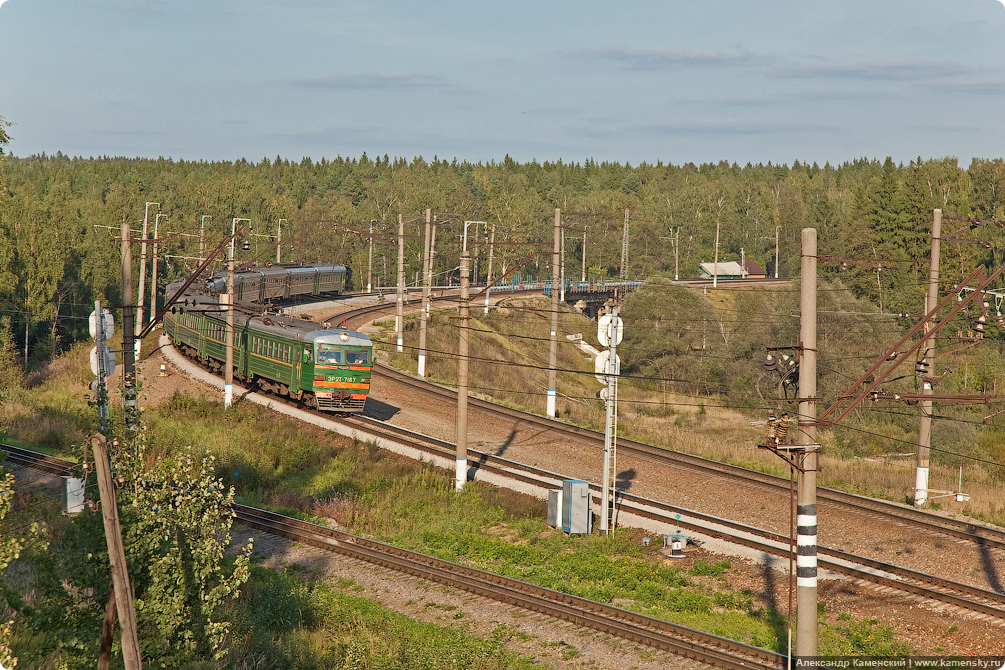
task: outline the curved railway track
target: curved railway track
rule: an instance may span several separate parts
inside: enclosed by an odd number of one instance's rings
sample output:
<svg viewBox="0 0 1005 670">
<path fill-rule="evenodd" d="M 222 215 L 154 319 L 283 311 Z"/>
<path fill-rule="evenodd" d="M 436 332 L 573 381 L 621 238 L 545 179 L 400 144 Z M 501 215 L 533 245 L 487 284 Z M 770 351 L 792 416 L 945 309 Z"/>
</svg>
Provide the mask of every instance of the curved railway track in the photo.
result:
<svg viewBox="0 0 1005 670">
<path fill-rule="evenodd" d="M 1000 530 L 930 513 L 907 506 L 818 486 L 817 496 L 820 506 L 833 505 L 900 523 L 907 523 L 934 532 L 1005 551 L 1005 532 Z M 725 477 L 748 484 L 753 484 L 788 495 L 789 481 L 780 477 L 710 460 L 684 453 L 619 437 L 618 448 L 621 455 L 719 477 Z M 603 435 L 598 432 L 499 405 L 469 396 L 468 407 L 512 419 L 518 419 L 526 424 L 553 432 L 558 432 L 603 449 Z M 435 395 L 456 403 L 456 391 L 412 376 L 377 362 L 374 367 L 381 375 L 421 392 Z"/>
<path fill-rule="evenodd" d="M 821 507 L 832 506 L 912 525 L 933 532 L 1005 552 L 1005 531 L 927 512 L 907 506 L 818 486 L 817 499 Z M 788 494 L 789 480 L 780 477 L 710 460 L 684 453 L 618 437 L 619 453 L 644 460 L 688 469 L 695 472 L 729 478 Z M 468 407 L 499 416 L 516 419 L 543 429 L 560 432 L 593 445 L 603 446 L 603 437 L 601 433 L 537 415 L 516 410 L 475 398 L 469 396 Z M 456 391 L 411 376 L 383 364 L 375 363 L 374 367 L 381 375 L 425 393 L 430 393 L 456 403 Z M 377 306 L 358 309 L 339 315 L 350 323 L 358 325 L 381 308 Z M 736 283 L 762 282 L 766 280 L 735 280 Z M 439 300 L 457 300 L 457 296 L 445 296 Z"/>
<path fill-rule="evenodd" d="M 984 589 L 821 545 L 818 549 L 820 567 L 859 580 L 974 612 L 1005 622 L 1005 593 Z M 913 527 L 999 551 L 1005 550 L 1005 533 L 999 530 L 925 512 L 906 506 L 820 487 L 817 494 L 822 507 L 830 507 Z M 678 526 L 775 555 L 788 556 L 788 536 L 625 493 L 618 491 L 617 506 L 620 511 Z M 763 487 L 777 493 L 788 494 L 789 482 L 785 479 L 630 440 L 619 438 L 619 452 L 638 459 Z M 558 432 L 602 450 L 603 436 L 597 432 L 469 397 L 469 409 L 517 420 L 553 434 Z M 499 474 L 544 488 L 560 487 L 561 476 L 469 449 L 470 458 L 487 471 L 498 464 Z M 436 395 L 452 403 L 456 402 L 456 391 L 411 376 L 381 364 L 375 364 L 375 369 L 381 375 L 422 393 Z M 453 444 L 409 432 L 413 444 L 425 444 L 429 453 L 449 459 L 455 453 Z M 408 432 L 363 416 L 344 421 L 365 428 L 366 423 L 382 425 L 380 431 Z M 350 320 L 371 317 L 374 308 L 363 308 L 341 315 Z M 600 487 L 591 485 L 598 500 Z M 372 427 L 367 432 L 377 433 Z"/>
<path fill-rule="evenodd" d="M 839 550 L 821 546 L 818 550 L 818 563 L 821 568 L 870 584 L 918 596 L 930 602 L 945 604 L 1001 621 L 1005 625 L 1005 595 Z M 617 492 L 616 513 L 635 516 L 682 528 L 773 555 L 787 557 L 789 549 L 788 536 L 623 492 Z M 559 474 L 474 450 L 469 448 L 469 463 L 471 468 L 546 490 L 560 488 L 564 477 Z M 340 422 L 356 428 L 361 432 L 384 438 L 395 434 L 401 442 L 432 456 L 450 460 L 456 455 L 456 447 L 452 443 L 416 433 L 371 418 L 358 416 L 342 418 Z M 595 508 L 600 506 L 600 486 L 591 483 Z"/>
<path fill-rule="evenodd" d="M 445 584 L 491 599 L 717 667 L 733 670 L 778 670 L 784 667 L 786 658 L 780 654 L 611 606 L 350 534 L 258 508 L 236 504 L 232 507 L 237 521 L 252 528 L 420 578 Z M 77 464 L 8 445 L 1 445 L 11 463 L 66 477 L 74 472 Z"/>
</svg>

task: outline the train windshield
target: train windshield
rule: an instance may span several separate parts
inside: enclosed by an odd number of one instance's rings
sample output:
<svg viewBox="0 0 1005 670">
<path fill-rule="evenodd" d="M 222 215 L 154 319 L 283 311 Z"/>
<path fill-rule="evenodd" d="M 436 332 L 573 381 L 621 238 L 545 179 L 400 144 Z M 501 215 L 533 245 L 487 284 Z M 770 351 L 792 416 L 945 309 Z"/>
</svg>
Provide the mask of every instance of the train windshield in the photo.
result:
<svg viewBox="0 0 1005 670">
<path fill-rule="evenodd" d="M 342 351 L 331 348 L 333 345 L 319 344 L 317 348 L 317 363 L 322 364 L 334 364 L 336 365 L 341 363 Z"/>
<path fill-rule="evenodd" d="M 350 365 L 368 365 L 369 363 L 367 351 L 346 351 L 346 363 Z"/>
</svg>

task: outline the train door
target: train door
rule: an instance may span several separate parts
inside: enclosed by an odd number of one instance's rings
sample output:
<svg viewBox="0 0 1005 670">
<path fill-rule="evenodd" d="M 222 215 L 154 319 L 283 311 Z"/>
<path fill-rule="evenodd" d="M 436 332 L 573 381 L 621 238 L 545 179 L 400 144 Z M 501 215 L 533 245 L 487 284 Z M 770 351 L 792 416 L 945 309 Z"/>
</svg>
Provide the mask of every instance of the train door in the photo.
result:
<svg viewBox="0 0 1005 670">
<path fill-rule="evenodd" d="M 293 367 L 293 372 L 290 384 L 290 391 L 291 395 L 299 391 L 302 386 L 302 372 L 303 350 L 306 348 L 299 344 L 293 346 L 293 350 L 291 356 Z"/>
<path fill-rule="evenodd" d="M 300 388 L 311 392 L 314 388 L 314 367 L 312 349 L 313 344 L 309 341 L 305 341 L 300 355 L 301 365 Z"/>
</svg>

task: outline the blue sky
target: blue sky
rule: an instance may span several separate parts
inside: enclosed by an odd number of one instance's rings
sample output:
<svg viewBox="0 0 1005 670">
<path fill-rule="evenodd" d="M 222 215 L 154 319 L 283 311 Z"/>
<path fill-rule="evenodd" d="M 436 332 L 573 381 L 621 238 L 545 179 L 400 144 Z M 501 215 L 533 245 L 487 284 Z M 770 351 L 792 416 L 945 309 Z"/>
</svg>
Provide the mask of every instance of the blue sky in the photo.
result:
<svg viewBox="0 0 1005 670">
<path fill-rule="evenodd" d="M 793 0 L 508 1 L 504 2 L 266 0 L 0 0 L 0 114 L 13 123 L 10 151 L 17 156 L 59 151 L 74 156 L 135 156 L 209 160 L 383 155 L 485 161 L 501 159 L 642 162 L 840 162 L 862 157 L 901 160 L 955 156 L 966 166 L 972 157 L 1005 157 L 1005 6 L 1001 0 L 839 0 L 828 4 Z"/>
</svg>

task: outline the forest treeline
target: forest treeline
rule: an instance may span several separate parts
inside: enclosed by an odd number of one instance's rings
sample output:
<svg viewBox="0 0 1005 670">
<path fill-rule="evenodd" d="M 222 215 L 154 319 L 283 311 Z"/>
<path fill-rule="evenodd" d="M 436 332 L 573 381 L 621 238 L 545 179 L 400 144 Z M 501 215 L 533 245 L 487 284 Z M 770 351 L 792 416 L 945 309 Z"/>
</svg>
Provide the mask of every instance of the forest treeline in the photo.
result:
<svg viewBox="0 0 1005 670">
<path fill-rule="evenodd" d="M 160 211 L 160 285 L 192 270 L 199 255 L 199 225 L 205 221 L 206 252 L 222 242 L 235 216 L 250 219 L 239 260 L 268 259 L 279 219 L 284 219 L 282 260 L 332 261 L 352 266 L 355 286 L 366 286 L 370 229 L 375 233 L 372 276 L 375 286 L 392 286 L 397 258 L 395 235 L 399 213 L 407 222 L 406 277 L 414 282 L 420 268 L 424 209 L 431 208 L 437 216 L 437 273 L 444 276 L 457 266 L 465 221 L 487 222 L 468 226 L 468 247 L 478 253 L 477 274 L 483 282 L 487 267 L 486 230 L 496 230 L 495 276 L 521 263 L 520 274 L 550 277 L 549 254 L 532 255 L 551 248 L 554 208 L 561 208 L 568 229 L 565 250 L 568 278 L 580 277 L 585 236 L 586 272 L 593 277 L 620 275 L 622 234 L 628 210 L 628 277 L 674 277 L 676 257 L 681 277 L 698 276 L 698 263 L 712 260 L 718 229 L 720 261 L 747 259 L 774 273 L 777 238 L 781 277 L 798 273 L 800 229 L 818 228 L 820 253 L 848 259 L 893 259 L 917 262 L 822 262 L 821 270 L 885 312 L 920 314 L 933 208 L 944 210 L 943 233 L 1005 218 L 1005 160 L 975 159 L 965 168 L 954 158 L 899 163 L 862 159 L 835 166 L 796 162 L 791 165 L 718 163 L 697 165 L 539 162 L 519 163 L 511 159 L 486 163 L 380 157 L 214 162 L 163 159 L 73 158 L 60 154 L 5 158 L 0 164 L 0 335 L 7 350 L 27 351 L 29 365 L 36 365 L 86 333 L 86 318 L 96 298 L 115 306 L 121 302 L 119 226 L 126 220 L 139 238 L 146 204 L 151 201 L 149 237 Z M 943 279 L 949 283 L 980 263 L 999 264 L 1005 236 L 992 222 L 963 235 L 989 244 L 948 244 L 943 246 Z M 133 258 L 138 270 L 140 249 L 134 244 Z"/>
</svg>

